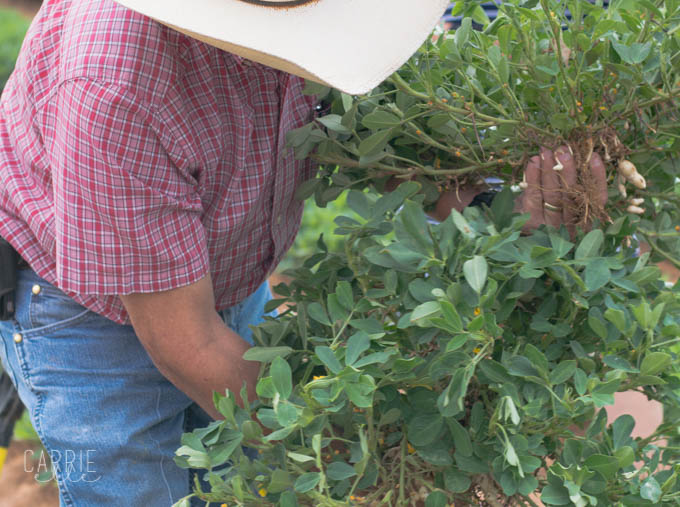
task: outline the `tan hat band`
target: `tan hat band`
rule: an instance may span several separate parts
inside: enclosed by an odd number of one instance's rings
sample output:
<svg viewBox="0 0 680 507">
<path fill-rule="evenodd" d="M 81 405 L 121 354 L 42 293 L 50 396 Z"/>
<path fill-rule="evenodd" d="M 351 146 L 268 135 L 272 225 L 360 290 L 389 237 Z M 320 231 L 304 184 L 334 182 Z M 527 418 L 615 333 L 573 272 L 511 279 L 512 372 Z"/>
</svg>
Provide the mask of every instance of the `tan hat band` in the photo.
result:
<svg viewBox="0 0 680 507">
<path fill-rule="evenodd" d="M 241 0 L 241 1 L 252 4 L 261 6 L 276 7 L 291 7 L 303 5 L 309 3 L 316 1 L 317 0 Z"/>
</svg>

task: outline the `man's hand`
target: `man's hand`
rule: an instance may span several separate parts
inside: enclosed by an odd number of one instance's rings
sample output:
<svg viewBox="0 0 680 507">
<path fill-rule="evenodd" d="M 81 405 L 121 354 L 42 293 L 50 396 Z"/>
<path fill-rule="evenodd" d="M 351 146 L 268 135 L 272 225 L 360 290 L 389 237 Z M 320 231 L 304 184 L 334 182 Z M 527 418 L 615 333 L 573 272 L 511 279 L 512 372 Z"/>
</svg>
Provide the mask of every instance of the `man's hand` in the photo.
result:
<svg viewBox="0 0 680 507">
<path fill-rule="evenodd" d="M 242 360 L 243 353 L 250 347 L 248 343 L 226 326 L 215 310 L 212 282 L 209 275 L 196 283 L 176 289 L 157 293 L 138 293 L 120 297 L 130 316 L 133 326 L 140 341 L 161 373 L 177 387 L 195 401 L 208 413 L 216 419 L 221 417 L 213 405 L 213 391 L 223 392 L 227 388 L 238 395 L 245 380 L 250 400 L 256 399 L 255 387 L 261 363 Z"/>
<path fill-rule="evenodd" d="M 575 227 L 578 220 L 577 211 L 578 202 L 573 198 L 583 194 L 584 190 L 577 182 L 577 169 L 572 155 L 567 147 L 560 147 L 554 153 L 550 150 L 542 148 L 539 156 L 532 157 L 526 167 L 524 191 L 518 200 L 515 210 L 521 213 L 530 213 L 531 217 L 525 226 L 526 233 L 544 224 L 558 227 L 563 223 L 573 237 L 575 231 Z M 606 169 L 602 160 L 597 153 L 593 153 L 590 160 L 591 182 L 595 190 L 591 194 L 596 200 L 595 205 L 603 207 L 607 201 L 607 192 Z"/>
</svg>

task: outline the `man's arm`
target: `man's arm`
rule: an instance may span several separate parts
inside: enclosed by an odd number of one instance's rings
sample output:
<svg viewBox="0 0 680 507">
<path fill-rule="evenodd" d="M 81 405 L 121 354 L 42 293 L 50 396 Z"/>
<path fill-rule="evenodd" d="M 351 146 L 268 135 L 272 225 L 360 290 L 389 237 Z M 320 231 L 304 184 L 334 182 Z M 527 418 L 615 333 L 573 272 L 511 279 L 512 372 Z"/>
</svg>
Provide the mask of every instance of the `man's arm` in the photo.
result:
<svg viewBox="0 0 680 507">
<path fill-rule="evenodd" d="M 215 309 L 213 290 L 210 275 L 193 284 L 164 292 L 131 294 L 120 297 L 129 314 L 137 336 L 160 372 L 178 388 L 199 404 L 205 411 L 215 418 L 222 418 L 213 406 L 213 391 L 223 392 L 227 388 L 237 394 L 246 380 L 250 400 L 256 399 L 255 386 L 261 363 L 242 360 L 242 355 L 249 348 L 249 344 L 224 324 Z"/>
</svg>

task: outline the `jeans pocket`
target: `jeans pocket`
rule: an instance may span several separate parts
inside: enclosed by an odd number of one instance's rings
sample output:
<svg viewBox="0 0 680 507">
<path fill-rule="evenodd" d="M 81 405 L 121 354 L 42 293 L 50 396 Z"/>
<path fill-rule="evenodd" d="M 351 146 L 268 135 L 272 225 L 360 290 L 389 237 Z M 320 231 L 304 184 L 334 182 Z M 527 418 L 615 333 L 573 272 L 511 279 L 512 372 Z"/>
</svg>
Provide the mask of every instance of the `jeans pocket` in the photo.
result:
<svg viewBox="0 0 680 507">
<path fill-rule="evenodd" d="M 48 335 L 59 329 L 78 324 L 95 314 L 77 302 L 60 290 L 34 273 L 23 269 L 19 276 L 17 291 L 17 321 L 24 335 Z"/>
</svg>

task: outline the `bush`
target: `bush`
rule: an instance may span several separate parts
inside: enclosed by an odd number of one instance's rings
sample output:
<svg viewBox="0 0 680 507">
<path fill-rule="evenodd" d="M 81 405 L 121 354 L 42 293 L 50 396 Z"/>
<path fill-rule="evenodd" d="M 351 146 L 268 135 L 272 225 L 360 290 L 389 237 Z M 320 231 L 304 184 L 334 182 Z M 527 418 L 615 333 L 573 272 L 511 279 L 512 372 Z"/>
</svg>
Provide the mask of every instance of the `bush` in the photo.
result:
<svg viewBox="0 0 680 507">
<path fill-rule="evenodd" d="M 0 8 L 0 91 L 3 89 L 12 71 L 23 40 L 30 23 L 25 17 L 10 9 Z"/>
<path fill-rule="evenodd" d="M 332 251 L 343 250 L 343 238 L 329 233 L 334 229 L 333 221 L 339 215 L 351 213 L 346 204 L 346 193 L 344 193 L 335 200 L 327 203 L 321 208 L 312 199 L 305 202 L 304 212 L 300 229 L 293 245 L 278 267 L 277 271 L 284 271 L 289 269 L 301 267 L 304 261 L 316 253 L 319 237 L 323 235 L 323 240 L 327 248 Z"/>
<path fill-rule="evenodd" d="M 535 505 L 536 496 L 546 505 L 676 505 L 680 496 L 677 416 L 680 412 L 678 349 L 680 341 L 680 283 L 667 287 L 653 262 L 665 259 L 680 267 L 679 109 L 680 75 L 679 1 L 622 0 L 608 8 L 584 2 L 512 1 L 504 3 L 497 21 L 474 33 L 466 21 L 459 30 L 424 46 L 405 67 L 366 97 L 353 97 L 311 86 L 332 101 L 332 114 L 288 136 L 300 156 L 313 156 L 324 163 L 317 177 L 302 186 L 299 194 L 330 202 L 346 188 L 381 187 L 395 175 L 406 182 L 384 197 L 352 189 L 346 200 L 358 217 L 335 218 L 346 247 L 340 254 L 322 250 L 293 272 L 294 282 L 277 288 L 290 309 L 255 329 L 256 345 L 244 357 L 263 362 L 256 403 L 239 409 L 235 392 L 215 396 L 216 406 L 225 419 L 185 436 L 177 464 L 208 470 L 209 485 L 196 482 L 196 495 L 205 500 L 240 505 L 426 505 Z M 488 209 L 469 208 L 434 226 L 427 223 L 424 211 L 441 191 L 490 174 L 511 184 L 519 182 L 527 159 L 542 146 L 551 147 L 570 146 L 578 163 L 580 183 L 588 189 L 589 159 L 595 151 L 609 162 L 610 193 L 608 206 L 594 209 L 586 191 L 576 233 L 543 227 L 526 237 L 519 234 L 528 217 L 512 215 L 513 194 L 507 187 Z M 664 404 L 665 420 L 649 438 L 631 438 L 634 420 L 628 415 L 609 422 L 604 409 L 619 391 L 637 391 Z M 617 164 L 631 160 L 648 183 L 627 189 L 647 202 L 642 215 L 628 213 L 629 202 L 619 189 Z M 241 450 L 242 443 L 260 452 L 254 461 Z M 639 241 L 649 242 L 652 252 L 638 256 Z M 593 220 L 591 232 L 581 226 Z"/>
</svg>

